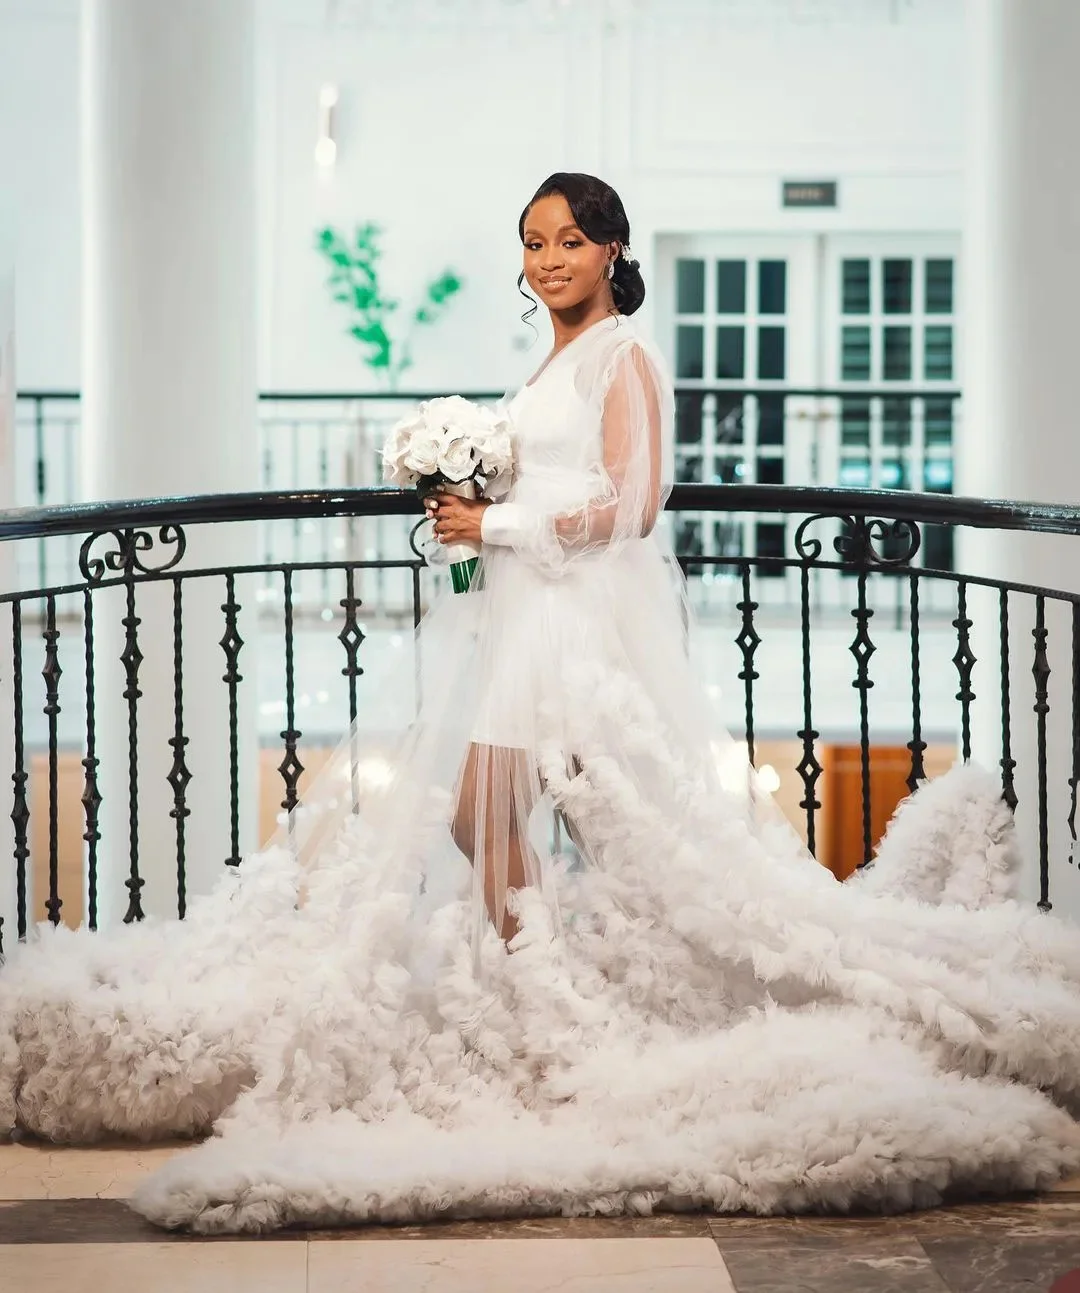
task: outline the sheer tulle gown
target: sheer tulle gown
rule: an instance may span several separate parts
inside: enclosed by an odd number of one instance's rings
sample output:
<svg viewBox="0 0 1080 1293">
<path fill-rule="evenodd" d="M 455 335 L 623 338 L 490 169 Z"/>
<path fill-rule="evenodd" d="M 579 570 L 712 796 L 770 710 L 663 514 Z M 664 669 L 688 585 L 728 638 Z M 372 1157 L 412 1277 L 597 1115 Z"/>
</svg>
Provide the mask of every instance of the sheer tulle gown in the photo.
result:
<svg viewBox="0 0 1080 1293">
<path fill-rule="evenodd" d="M 134 1204 L 157 1223 L 206 1231 L 263 1229 L 286 1224 L 528 1212 L 607 1212 L 700 1207 L 764 1211 L 932 1205 L 948 1190 L 1032 1188 L 1080 1168 L 1080 1132 L 1072 1116 L 1080 1083 L 1080 940 L 1074 928 L 1010 898 L 1015 852 L 1008 812 L 978 769 L 958 769 L 918 793 L 898 819 L 875 869 L 844 887 L 810 859 L 754 782 L 693 676 L 686 647 L 693 625 L 678 569 L 655 523 L 671 481 L 672 393 L 661 363 L 626 320 L 611 318 L 582 333 L 511 400 L 518 461 L 511 495 L 484 513 L 484 556 L 472 592 L 438 599 L 418 631 L 415 662 L 373 684 L 414 698 L 415 718 L 393 743 L 358 724 L 282 834 L 177 922 L 94 935 L 44 929 L 0 973 L 0 1127 L 20 1126 L 60 1140 L 217 1133 L 146 1182 Z M 360 776 L 374 751 L 394 768 L 388 779 Z"/>
</svg>

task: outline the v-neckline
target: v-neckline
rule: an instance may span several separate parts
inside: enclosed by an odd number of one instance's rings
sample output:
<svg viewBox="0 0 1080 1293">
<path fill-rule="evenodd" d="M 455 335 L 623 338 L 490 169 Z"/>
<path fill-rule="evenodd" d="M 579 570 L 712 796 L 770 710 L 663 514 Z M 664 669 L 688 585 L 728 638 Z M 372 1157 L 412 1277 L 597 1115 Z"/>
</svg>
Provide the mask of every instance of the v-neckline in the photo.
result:
<svg viewBox="0 0 1080 1293">
<path fill-rule="evenodd" d="M 602 324 L 614 318 L 617 326 L 622 315 L 608 315 L 603 318 L 597 320 L 575 336 L 560 349 L 551 353 L 540 367 L 528 381 L 524 383 L 523 389 L 532 389 L 560 357 L 573 347 L 582 339 Z"/>
</svg>

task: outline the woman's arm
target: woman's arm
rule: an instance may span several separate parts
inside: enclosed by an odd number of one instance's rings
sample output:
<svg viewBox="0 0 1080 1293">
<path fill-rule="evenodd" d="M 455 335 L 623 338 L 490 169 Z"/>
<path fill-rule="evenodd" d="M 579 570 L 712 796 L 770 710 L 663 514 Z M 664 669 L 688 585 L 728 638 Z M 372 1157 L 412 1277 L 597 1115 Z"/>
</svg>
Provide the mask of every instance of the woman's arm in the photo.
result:
<svg viewBox="0 0 1080 1293">
<path fill-rule="evenodd" d="M 597 492 L 584 507 L 563 514 L 546 514 L 520 503 L 496 504 L 481 514 L 482 540 L 488 544 L 514 547 L 520 554 L 551 573 L 559 573 L 575 555 L 648 535 L 655 524 L 662 500 L 663 396 L 660 378 L 643 347 L 633 341 L 621 347 L 614 359 L 601 406 L 602 468 Z"/>
</svg>

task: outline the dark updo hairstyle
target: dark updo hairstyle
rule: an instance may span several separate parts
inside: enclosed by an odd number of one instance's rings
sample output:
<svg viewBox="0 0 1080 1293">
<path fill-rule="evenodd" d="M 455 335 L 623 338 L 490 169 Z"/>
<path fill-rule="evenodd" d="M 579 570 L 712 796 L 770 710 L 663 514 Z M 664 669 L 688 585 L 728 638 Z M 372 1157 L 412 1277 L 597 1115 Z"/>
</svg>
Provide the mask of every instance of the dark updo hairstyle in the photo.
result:
<svg viewBox="0 0 1080 1293">
<path fill-rule="evenodd" d="M 638 260 L 627 260 L 620 252 L 630 244 L 630 226 L 622 201 L 615 190 L 597 177 L 582 173 L 554 173 L 543 182 L 523 211 L 519 220 L 519 236 L 524 244 L 525 221 L 532 206 L 541 199 L 556 195 L 565 198 L 576 224 L 590 241 L 598 244 L 619 243 L 620 251 L 614 262 L 614 273 L 611 282 L 615 306 L 619 313 L 626 316 L 632 315 L 643 303 L 646 292 Z M 538 307 L 535 301 L 523 317 L 527 323 Z M 523 272 L 518 279 L 519 292 L 527 296 L 522 287 L 524 276 Z"/>
</svg>

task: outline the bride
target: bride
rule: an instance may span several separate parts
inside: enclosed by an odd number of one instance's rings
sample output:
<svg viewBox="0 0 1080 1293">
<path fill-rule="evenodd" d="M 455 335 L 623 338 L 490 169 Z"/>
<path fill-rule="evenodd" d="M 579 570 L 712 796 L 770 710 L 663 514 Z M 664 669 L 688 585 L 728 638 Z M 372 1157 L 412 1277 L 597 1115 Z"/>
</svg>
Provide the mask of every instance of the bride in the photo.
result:
<svg viewBox="0 0 1080 1293">
<path fill-rule="evenodd" d="M 44 927 L 0 972 L 0 1126 L 61 1140 L 215 1134 L 146 1181 L 132 1204 L 158 1224 L 207 1232 L 442 1216 L 748 1209 L 759 1212 L 932 1206 L 951 1193 L 1039 1188 L 1080 1166 L 1080 941 L 1074 928 L 1015 901 L 1013 825 L 991 779 L 963 767 L 921 790 L 893 822 L 875 867 L 842 886 L 804 852 L 713 715 L 687 660 L 691 619 L 683 581 L 657 522 L 672 480 L 672 393 L 661 361 L 630 323 L 645 294 L 621 199 L 590 175 L 555 174 L 542 185 L 521 216 L 522 279 L 551 314 L 554 348 L 506 407 L 516 434 L 515 480 L 505 502 L 466 501 L 437 490 L 425 503 L 439 543 L 482 542 L 482 560 L 469 592 L 439 598 L 420 627 L 409 676 L 378 681 L 416 695 L 416 717 L 393 747 L 358 723 L 278 837 L 177 922 L 146 922 L 106 935 Z M 388 761 L 392 777 L 362 778 L 370 753 Z"/>
</svg>

